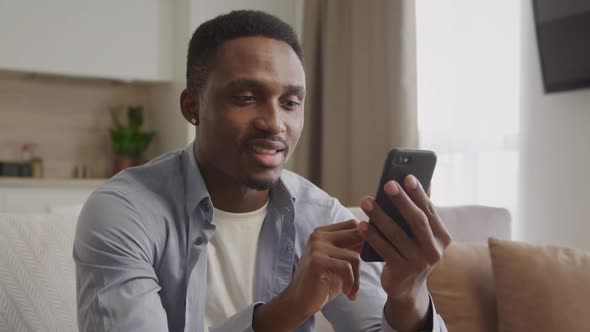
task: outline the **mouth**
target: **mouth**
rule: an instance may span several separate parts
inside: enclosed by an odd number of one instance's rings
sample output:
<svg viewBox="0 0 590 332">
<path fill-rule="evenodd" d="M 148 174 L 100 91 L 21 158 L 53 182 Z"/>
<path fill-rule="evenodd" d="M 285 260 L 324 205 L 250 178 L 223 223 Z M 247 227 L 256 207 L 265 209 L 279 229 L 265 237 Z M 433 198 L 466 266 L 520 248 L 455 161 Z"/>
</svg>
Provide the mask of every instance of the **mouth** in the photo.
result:
<svg viewBox="0 0 590 332">
<path fill-rule="evenodd" d="M 273 155 L 277 153 L 282 152 L 285 150 L 283 149 L 269 149 L 258 146 L 250 146 L 251 150 L 252 150 L 257 153 Z"/>
<path fill-rule="evenodd" d="M 258 139 L 251 141 L 248 145 L 249 150 L 252 154 L 256 163 L 260 166 L 264 168 L 275 168 L 281 165 L 285 158 L 287 147 L 284 143 L 276 141 L 271 141 L 263 139 Z"/>
</svg>

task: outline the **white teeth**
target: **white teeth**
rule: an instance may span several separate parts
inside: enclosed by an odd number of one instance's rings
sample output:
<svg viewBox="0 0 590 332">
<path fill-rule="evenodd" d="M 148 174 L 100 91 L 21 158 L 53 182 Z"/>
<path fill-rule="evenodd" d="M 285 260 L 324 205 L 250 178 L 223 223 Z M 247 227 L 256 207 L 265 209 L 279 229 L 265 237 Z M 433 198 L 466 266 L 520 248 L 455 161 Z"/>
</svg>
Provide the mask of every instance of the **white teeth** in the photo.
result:
<svg viewBox="0 0 590 332">
<path fill-rule="evenodd" d="M 272 150 L 266 149 L 256 146 L 252 146 L 252 149 L 256 152 L 266 154 L 275 154 L 277 152 L 276 150 Z"/>
</svg>

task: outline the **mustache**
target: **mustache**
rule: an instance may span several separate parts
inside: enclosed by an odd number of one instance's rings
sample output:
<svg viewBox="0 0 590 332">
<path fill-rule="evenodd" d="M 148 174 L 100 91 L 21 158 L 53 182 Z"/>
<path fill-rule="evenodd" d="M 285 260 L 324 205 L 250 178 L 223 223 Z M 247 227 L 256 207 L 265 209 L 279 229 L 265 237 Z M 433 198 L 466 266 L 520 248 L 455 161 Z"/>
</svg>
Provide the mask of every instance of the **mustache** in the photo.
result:
<svg viewBox="0 0 590 332">
<path fill-rule="evenodd" d="M 255 145 L 256 143 L 265 142 L 280 148 L 286 155 L 289 151 L 289 145 L 286 140 L 286 139 L 279 135 L 270 135 L 262 133 L 258 133 L 243 138 L 241 144 L 242 146 L 247 147 L 251 145 Z"/>
</svg>

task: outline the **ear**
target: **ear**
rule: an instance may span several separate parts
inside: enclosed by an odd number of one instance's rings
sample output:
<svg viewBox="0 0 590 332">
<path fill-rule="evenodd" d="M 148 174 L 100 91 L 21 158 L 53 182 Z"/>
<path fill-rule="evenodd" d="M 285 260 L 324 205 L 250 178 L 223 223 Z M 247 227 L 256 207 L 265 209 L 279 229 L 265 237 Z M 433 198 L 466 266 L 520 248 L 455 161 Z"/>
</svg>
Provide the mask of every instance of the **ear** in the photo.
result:
<svg viewBox="0 0 590 332">
<path fill-rule="evenodd" d="M 188 90 L 189 89 L 184 89 L 181 94 L 180 99 L 180 105 L 181 111 L 185 119 L 190 123 L 196 126 L 199 125 L 199 100 L 197 94 Z"/>
</svg>

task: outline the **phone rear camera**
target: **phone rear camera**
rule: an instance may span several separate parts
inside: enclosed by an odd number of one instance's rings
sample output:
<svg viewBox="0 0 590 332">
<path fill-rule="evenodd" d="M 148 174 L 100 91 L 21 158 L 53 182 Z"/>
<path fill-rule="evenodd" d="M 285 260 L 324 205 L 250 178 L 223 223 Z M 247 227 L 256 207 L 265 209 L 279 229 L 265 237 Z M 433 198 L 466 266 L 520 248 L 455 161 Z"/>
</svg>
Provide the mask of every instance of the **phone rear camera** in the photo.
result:
<svg viewBox="0 0 590 332">
<path fill-rule="evenodd" d="M 413 159 L 412 156 L 397 156 L 394 161 L 394 164 L 402 165 L 406 165 L 411 163 Z"/>
</svg>

